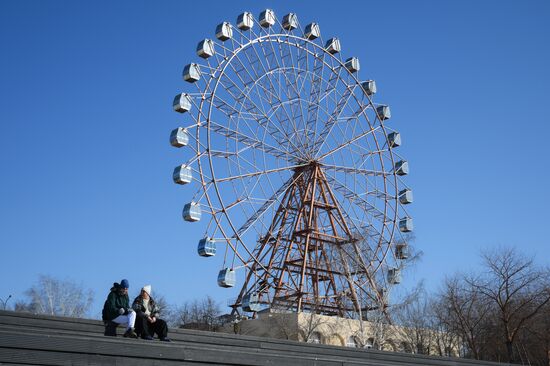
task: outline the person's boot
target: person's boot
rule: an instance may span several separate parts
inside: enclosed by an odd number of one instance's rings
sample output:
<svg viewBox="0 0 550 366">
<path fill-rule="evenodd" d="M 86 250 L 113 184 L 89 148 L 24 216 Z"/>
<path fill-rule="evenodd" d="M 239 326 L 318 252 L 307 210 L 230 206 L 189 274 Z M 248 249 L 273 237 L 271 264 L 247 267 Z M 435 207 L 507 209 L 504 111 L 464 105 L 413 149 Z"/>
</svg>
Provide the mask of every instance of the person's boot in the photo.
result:
<svg viewBox="0 0 550 366">
<path fill-rule="evenodd" d="M 116 336 L 116 329 L 118 325 L 118 324 L 111 321 L 108 321 L 104 323 L 105 327 L 104 335 L 107 336 L 117 337 Z"/>
<path fill-rule="evenodd" d="M 127 338 L 136 338 L 138 337 L 134 330 L 134 328 L 128 328 L 128 329 L 124 334 L 123 336 Z"/>
</svg>

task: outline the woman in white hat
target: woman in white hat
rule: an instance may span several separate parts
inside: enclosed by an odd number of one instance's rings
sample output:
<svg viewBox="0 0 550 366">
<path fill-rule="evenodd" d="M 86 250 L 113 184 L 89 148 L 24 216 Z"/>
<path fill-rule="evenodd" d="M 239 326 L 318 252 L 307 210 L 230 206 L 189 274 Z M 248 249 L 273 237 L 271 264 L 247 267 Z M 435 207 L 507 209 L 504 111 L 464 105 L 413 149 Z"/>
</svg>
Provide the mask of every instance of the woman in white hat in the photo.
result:
<svg viewBox="0 0 550 366">
<path fill-rule="evenodd" d="M 150 294 L 152 289 L 151 285 L 146 285 L 141 290 L 140 295 L 134 299 L 132 306 L 136 313 L 135 330 L 137 334 L 141 336 L 142 339 L 151 340 L 153 339 L 153 335 L 156 333 L 160 340 L 169 342 L 170 341 L 167 337 L 167 333 L 168 329 L 165 321 L 159 318 L 159 309 Z"/>
</svg>

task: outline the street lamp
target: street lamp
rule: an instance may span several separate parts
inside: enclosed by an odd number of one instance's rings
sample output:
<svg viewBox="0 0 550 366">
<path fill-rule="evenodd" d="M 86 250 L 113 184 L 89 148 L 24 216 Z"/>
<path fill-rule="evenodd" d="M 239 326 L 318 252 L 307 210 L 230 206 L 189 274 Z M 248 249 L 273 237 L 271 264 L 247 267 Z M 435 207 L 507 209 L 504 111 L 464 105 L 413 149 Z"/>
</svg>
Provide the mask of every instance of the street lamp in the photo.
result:
<svg viewBox="0 0 550 366">
<path fill-rule="evenodd" d="M 12 296 L 13 295 L 9 295 L 5 300 L 0 299 L 0 300 L 2 303 L 2 309 L 5 310 L 6 310 L 7 303 L 10 299 Z"/>
</svg>

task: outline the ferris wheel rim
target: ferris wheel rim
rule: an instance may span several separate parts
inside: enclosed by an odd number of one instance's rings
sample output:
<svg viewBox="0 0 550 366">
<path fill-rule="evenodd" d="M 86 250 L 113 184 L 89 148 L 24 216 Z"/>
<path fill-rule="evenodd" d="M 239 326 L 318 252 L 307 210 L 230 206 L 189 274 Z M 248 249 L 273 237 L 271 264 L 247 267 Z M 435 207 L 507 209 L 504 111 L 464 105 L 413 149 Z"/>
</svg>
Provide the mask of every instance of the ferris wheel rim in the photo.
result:
<svg viewBox="0 0 550 366">
<path fill-rule="evenodd" d="M 229 58 L 225 60 L 223 68 L 220 71 L 219 63 L 215 70 L 219 70 L 218 76 L 215 79 L 215 85 L 211 93 L 213 99 L 221 80 L 225 73 L 225 69 L 229 66 L 232 60 L 242 51 L 248 47 L 266 40 L 270 42 L 281 39 L 278 37 L 290 38 L 304 42 L 314 47 L 322 52 L 323 56 L 330 55 L 331 58 L 339 64 L 339 66 L 345 69 L 343 63 L 339 58 L 328 52 L 318 44 L 307 39 L 296 35 L 277 33 L 270 33 L 250 40 L 234 50 Z M 225 205 L 217 184 L 211 151 L 208 151 L 210 172 L 212 176 L 212 181 L 219 202 L 222 207 L 222 212 L 225 216 L 232 230 L 236 236 L 236 240 L 241 243 L 251 258 L 256 259 L 244 243 L 244 241 L 237 232 L 237 229 L 226 210 L 224 209 Z M 213 103 L 209 103 L 206 121 L 207 126 L 208 146 L 210 146 L 210 137 L 211 131 L 210 127 L 211 119 L 211 112 L 214 107 Z M 317 54 L 313 54 L 307 48 L 303 47 L 298 43 L 291 43 L 283 41 L 287 46 L 293 46 L 311 54 L 317 58 Z M 355 87 L 359 86 L 360 82 L 353 74 L 348 71 L 349 76 L 353 79 Z M 364 95 L 368 100 L 368 105 L 375 106 L 369 95 Z M 391 225 L 390 242 L 393 235 L 396 225 Z M 393 153 L 390 148 L 389 154 L 392 164 L 394 161 Z M 385 126 L 380 122 L 380 128 L 386 133 Z M 384 216 L 387 216 L 387 202 L 386 200 Z M 376 137 L 374 136 L 375 142 L 378 148 L 380 146 Z M 382 260 L 384 260 L 389 250 L 389 245 L 387 249 Z M 394 185 L 397 186 L 397 179 L 394 174 Z M 214 77 L 212 75 L 207 85 L 209 86 Z M 381 241 L 383 241 L 383 231 L 379 236 Z M 395 223 L 397 215 L 397 211 L 392 221 Z M 328 66 L 328 64 L 322 59 L 323 65 Z M 229 237 L 224 233 L 225 238 L 233 238 L 233 235 Z M 379 158 L 383 167 L 383 159 Z M 352 92 L 352 96 L 357 100 L 357 98 Z M 212 206 L 210 198 L 208 203 Z M 243 263 L 247 262 L 241 257 Z M 386 223 L 382 228 L 387 228 Z M 384 186 L 386 177 L 384 175 Z M 388 190 L 385 186 L 384 191 Z M 235 250 L 232 244 L 232 249 Z M 364 111 L 360 113 L 364 114 Z"/>
<path fill-rule="evenodd" d="M 264 231 L 273 236 L 271 216 L 278 215 L 286 197 L 293 197 L 294 203 L 284 202 L 291 210 L 303 206 L 308 198 L 293 187 L 296 181 L 288 172 L 310 172 L 304 182 L 326 188 L 336 209 L 341 210 L 338 224 L 348 227 L 343 231 L 328 227 L 327 218 L 318 217 L 320 234 L 336 238 L 345 236 L 324 254 L 327 262 L 318 271 L 345 266 L 331 290 L 325 286 L 326 296 L 335 300 L 323 300 L 323 306 L 342 302 L 343 311 L 361 311 L 361 306 L 372 301 L 383 304 L 388 284 L 400 283 L 389 279 L 405 257 L 397 254 L 400 232 L 412 231 L 412 221 L 403 205 L 412 202 L 412 192 L 409 188 L 399 191 L 403 184 L 400 176 L 408 174 L 408 165 L 393 148 L 401 144 L 400 134 L 382 122 L 390 117 L 389 106 L 374 103 L 372 96 L 377 91 L 373 80 L 362 81 L 358 80 L 359 61 L 355 56 L 343 61 L 338 38 L 330 38 L 323 47 L 317 23 L 309 23 L 303 36 L 291 33 L 294 28 L 302 29 L 294 13 L 286 14 L 277 32 L 272 26 L 276 21 L 273 11 L 269 10 L 272 20 L 266 23 L 265 10 L 257 23 L 248 11 L 238 16 L 238 29 L 225 21 L 222 26 L 229 26 L 229 36 L 223 39 L 216 28 L 216 38 L 225 43 L 204 39 L 197 47 L 197 53 L 205 62 L 189 64 L 184 70 L 184 79 L 197 85 L 199 99 L 195 122 L 196 155 L 186 163 L 185 179 L 181 172 L 177 182 L 175 169 L 174 182 L 181 184 L 199 182 L 199 190 L 184 209 L 184 220 L 200 221 L 201 212 L 209 214 L 205 238 L 199 243 L 199 255 L 212 256 L 200 251 L 205 240 L 225 242 L 224 271 L 248 267 L 245 283 L 238 297 L 256 289 L 247 285 L 254 275 L 251 285 L 262 286 L 257 271 L 263 271 L 262 279 L 274 278 L 279 269 L 263 262 L 267 255 L 275 257 L 275 249 L 258 249 Z M 284 283 L 280 271 L 277 286 L 284 285 L 298 300 L 298 308 L 302 307 L 302 278 L 299 291 L 289 269 Z M 312 160 L 321 168 L 321 183 L 308 183 L 314 169 L 307 166 Z M 283 242 L 278 244 L 300 253 L 299 243 L 294 244 L 283 237 Z M 182 99 L 174 109 L 179 112 L 189 111 Z M 198 165 L 199 178 L 190 175 L 192 162 Z M 189 205 L 198 205 L 195 216 L 189 216 Z M 313 25 L 317 26 L 315 42 L 310 36 Z M 225 267 L 228 254 L 233 256 L 231 267 Z M 294 235 L 291 226 L 286 226 L 284 235 Z M 260 24 L 258 33 L 251 29 L 253 24 Z M 248 28 L 242 26 L 244 17 L 248 19 Z M 292 15 L 296 25 L 287 25 Z M 328 200 L 318 197 L 321 203 L 331 204 Z M 380 269 L 384 267 L 388 269 L 387 278 Z M 214 52 L 214 45 L 221 48 L 223 52 Z M 399 219 L 400 212 L 405 212 L 406 217 Z M 231 28 L 239 34 L 231 36 Z M 236 258 L 243 266 L 235 266 Z M 302 256 L 303 269 L 307 258 Z M 306 303 L 312 300 L 306 294 Z M 260 236 L 253 239 L 254 231 Z M 282 223 L 277 233 L 282 233 Z M 208 42 L 210 49 L 203 47 Z"/>
</svg>

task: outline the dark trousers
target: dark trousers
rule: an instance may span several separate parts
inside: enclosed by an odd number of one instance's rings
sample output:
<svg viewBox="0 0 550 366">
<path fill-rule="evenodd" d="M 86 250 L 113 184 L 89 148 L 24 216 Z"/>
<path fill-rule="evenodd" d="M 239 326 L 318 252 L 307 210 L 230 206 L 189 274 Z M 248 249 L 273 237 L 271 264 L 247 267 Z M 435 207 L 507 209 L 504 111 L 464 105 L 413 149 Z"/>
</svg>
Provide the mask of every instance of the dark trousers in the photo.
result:
<svg viewBox="0 0 550 366">
<path fill-rule="evenodd" d="M 146 316 L 141 316 L 138 314 L 137 318 L 136 316 L 135 329 L 136 333 L 143 338 L 148 336 L 152 336 L 156 333 L 159 339 L 162 339 L 167 337 L 168 328 L 166 323 L 163 319 L 158 319 L 153 323 L 149 323 Z"/>
<path fill-rule="evenodd" d="M 111 321 L 106 321 L 104 322 L 105 328 L 104 335 L 107 336 L 111 336 L 116 337 L 117 333 L 116 331 L 118 324 Z"/>
</svg>

